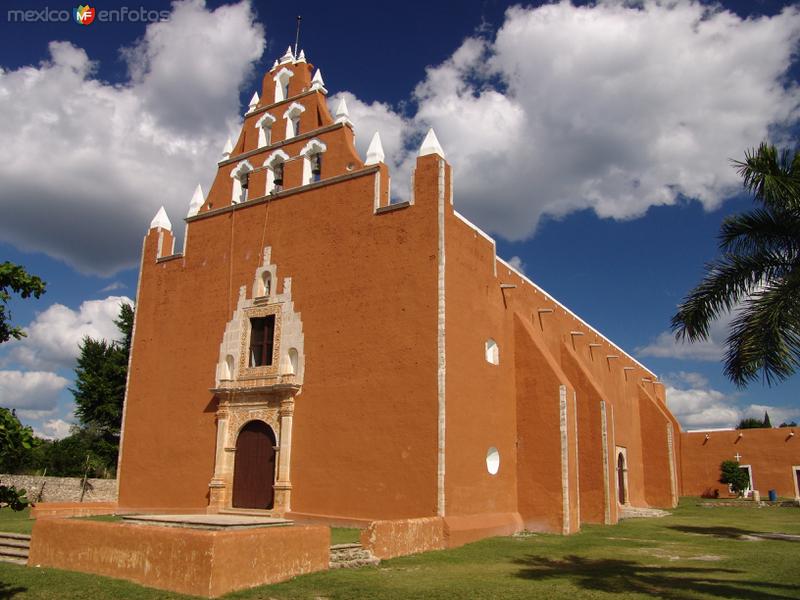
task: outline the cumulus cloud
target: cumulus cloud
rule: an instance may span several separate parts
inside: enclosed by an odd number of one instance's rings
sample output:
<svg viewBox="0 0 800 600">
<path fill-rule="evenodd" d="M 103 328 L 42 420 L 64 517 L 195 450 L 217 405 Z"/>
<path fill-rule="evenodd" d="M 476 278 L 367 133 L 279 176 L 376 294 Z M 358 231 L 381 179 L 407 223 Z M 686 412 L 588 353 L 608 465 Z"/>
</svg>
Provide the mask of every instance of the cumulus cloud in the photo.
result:
<svg viewBox="0 0 800 600">
<path fill-rule="evenodd" d="M 752 417 L 762 419 L 765 411 L 769 413 L 774 425 L 800 417 L 800 409 L 789 407 L 782 407 L 754 404 L 743 407 L 738 405 L 738 394 L 727 394 L 711 388 L 706 377 L 699 373 L 682 371 L 665 375 L 667 406 L 685 429 L 733 428 L 744 418 Z"/>
<path fill-rule="evenodd" d="M 49 44 L 50 59 L 38 65 L 0 72 L 0 140 L 0 177 L 3 181 L 0 196 L 4 217 L 0 222 L 0 238 L 22 249 L 42 251 L 85 272 L 108 274 L 135 264 L 146 226 L 162 203 L 174 219 L 184 216 L 195 185 L 209 182 L 226 137 L 239 126 L 239 91 L 252 75 L 252 67 L 264 50 L 263 28 L 255 20 L 249 1 L 209 10 L 202 0 L 176 0 L 169 21 L 149 24 L 142 39 L 122 52 L 130 71 L 130 80 L 115 86 L 96 78 L 96 65 L 85 51 L 67 42 L 54 41 Z"/>
<path fill-rule="evenodd" d="M 0 375 L 0 406 L 28 411 L 39 411 L 39 414 L 46 414 L 56 408 L 58 394 L 69 384 L 68 380 L 52 372 L 42 371 L 1 370 Z"/>
<path fill-rule="evenodd" d="M 33 369 L 73 368 L 79 352 L 79 345 L 85 336 L 110 341 L 118 339 L 122 336 L 114 322 L 119 316 L 120 304 L 125 303 L 133 304 L 132 300 L 124 296 L 110 296 L 104 299 L 84 301 L 77 310 L 55 303 L 39 314 L 25 329 L 28 337 L 2 345 L 6 353 L 2 360 L 3 364 L 13 364 Z"/>
<path fill-rule="evenodd" d="M 798 114 L 797 86 L 784 83 L 800 36 L 800 10 L 789 6 L 776 16 L 743 19 L 719 7 L 690 1 L 626 3 L 610 0 L 577 7 L 566 1 L 533 8 L 511 7 L 494 41 L 469 37 L 447 61 L 430 69 L 413 94 L 419 108 L 410 123 L 414 134 L 432 125 L 456 171 L 456 207 L 486 229 L 515 241 L 532 235 L 542 214 L 557 217 L 589 207 L 601 217 L 628 219 L 643 215 L 650 206 L 675 204 L 682 197 L 695 198 L 710 210 L 741 187 L 729 160 L 764 139 L 772 129 L 795 124 Z M 372 112 L 386 112 L 381 105 Z"/>
<path fill-rule="evenodd" d="M 515 255 L 510 258 L 507 262 L 521 273 L 525 273 L 525 264 L 520 257 Z"/>
<path fill-rule="evenodd" d="M 671 331 L 663 331 L 646 345 L 635 349 L 636 354 L 643 357 L 672 358 L 688 360 L 719 361 L 723 358 L 725 351 L 725 342 L 729 334 L 731 322 L 735 315 L 735 311 L 730 313 L 723 314 L 720 318 L 712 322 L 709 327 L 709 335 L 707 339 L 692 343 L 682 340 L 677 340 Z"/>
<path fill-rule="evenodd" d="M 54 440 L 57 439 L 61 439 L 69 435 L 72 427 L 72 424 L 62 419 L 50 419 L 43 422 L 40 429 L 38 428 L 34 428 L 35 435 L 41 438 Z"/>
</svg>

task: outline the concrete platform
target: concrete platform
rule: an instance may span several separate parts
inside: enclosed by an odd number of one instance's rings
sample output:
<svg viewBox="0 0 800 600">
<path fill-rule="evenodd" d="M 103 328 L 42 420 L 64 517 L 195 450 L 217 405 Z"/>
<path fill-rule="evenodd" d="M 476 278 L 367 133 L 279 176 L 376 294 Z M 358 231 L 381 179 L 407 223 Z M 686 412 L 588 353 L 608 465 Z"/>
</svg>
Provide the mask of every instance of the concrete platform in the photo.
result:
<svg viewBox="0 0 800 600">
<path fill-rule="evenodd" d="M 169 515 L 156 514 L 154 515 L 130 515 L 122 517 L 123 522 L 134 524 L 209 530 L 232 530 L 293 525 L 293 521 L 280 518 L 244 515 L 216 514 L 207 515 L 199 514 Z"/>
</svg>

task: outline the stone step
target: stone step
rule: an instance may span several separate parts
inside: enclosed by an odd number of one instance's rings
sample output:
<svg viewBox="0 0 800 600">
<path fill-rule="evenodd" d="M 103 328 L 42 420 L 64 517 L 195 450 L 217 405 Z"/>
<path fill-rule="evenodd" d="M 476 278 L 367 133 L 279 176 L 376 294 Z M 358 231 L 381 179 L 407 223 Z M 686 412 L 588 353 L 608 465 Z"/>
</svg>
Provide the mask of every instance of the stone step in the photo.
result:
<svg viewBox="0 0 800 600">
<path fill-rule="evenodd" d="M 8 547 L 0 545 L 0 556 L 16 558 L 21 559 L 27 559 L 30 551 L 26 548 L 16 548 Z"/>
<path fill-rule="evenodd" d="M 0 543 L 4 540 L 14 540 L 30 542 L 32 536 L 25 534 L 14 533 L 6 532 L 0 532 Z"/>
<path fill-rule="evenodd" d="M 0 562 L 10 563 L 20 565 L 26 565 L 28 560 L 31 536 L 23 534 L 0 532 Z"/>
<path fill-rule="evenodd" d="M 365 549 L 359 543 L 352 543 L 348 544 L 338 544 L 330 547 L 330 560 L 329 564 L 331 569 L 340 568 L 356 568 L 366 566 L 375 566 L 379 564 L 380 560 L 372 555 L 369 551 Z"/>
</svg>

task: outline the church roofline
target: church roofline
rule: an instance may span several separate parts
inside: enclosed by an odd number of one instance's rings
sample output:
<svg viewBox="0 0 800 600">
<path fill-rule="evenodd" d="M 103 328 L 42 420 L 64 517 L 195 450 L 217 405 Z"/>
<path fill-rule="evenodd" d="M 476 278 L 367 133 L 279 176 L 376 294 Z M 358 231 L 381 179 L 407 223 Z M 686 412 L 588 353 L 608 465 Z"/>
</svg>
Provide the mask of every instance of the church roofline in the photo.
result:
<svg viewBox="0 0 800 600">
<path fill-rule="evenodd" d="M 221 160 L 216 164 L 220 167 L 239 162 L 265 152 L 270 152 L 276 149 L 307 139 L 316 137 L 319 135 L 346 126 L 341 123 L 334 123 L 324 127 L 318 128 L 291 138 L 239 154 L 233 155 L 229 158 Z"/>
<path fill-rule="evenodd" d="M 324 179 L 304 185 L 290 188 L 248 200 L 244 202 L 225 206 L 200 213 L 191 217 L 184 218 L 185 223 L 189 223 L 233 211 L 254 206 L 260 204 L 315 189 L 361 177 L 376 174 L 380 169 L 380 165 L 375 165 L 366 167 L 354 172 Z"/>
<path fill-rule="evenodd" d="M 618 351 L 656 379 L 658 378 L 654 371 L 644 365 L 624 350 L 596 328 L 588 323 L 558 300 L 552 295 L 525 275 L 512 265 L 497 255 L 495 249 L 495 260 L 512 271 L 537 291 L 544 295 L 547 299 L 563 310 Z M 492 244 L 496 248 L 496 243 L 493 237 L 492 237 L 454 209 L 453 214 Z"/>
</svg>

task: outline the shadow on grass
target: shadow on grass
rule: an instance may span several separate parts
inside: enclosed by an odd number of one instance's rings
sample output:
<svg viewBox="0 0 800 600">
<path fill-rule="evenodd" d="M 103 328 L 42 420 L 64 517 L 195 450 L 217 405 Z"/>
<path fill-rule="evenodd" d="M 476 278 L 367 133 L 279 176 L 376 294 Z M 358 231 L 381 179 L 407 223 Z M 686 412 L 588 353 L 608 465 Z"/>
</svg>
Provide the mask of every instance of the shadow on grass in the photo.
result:
<svg viewBox="0 0 800 600">
<path fill-rule="evenodd" d="M 766 600 L 775 600 L 796 597 L 796 586 L 779 584 L 716 578 L 713 574 L 737 574 L 743 571 L 731 569 L 691 567 L 646 566 L 633 561 L 613 559 L 594 559 L 572 555 L 559 560 L 538 556 L 530 556 L 515 562 L 525 567 L 516 576 L 526 579 L 539 580 L 550 578 L 568 579 L 581 588 L 609 593 L 631 594 L 635 593 L 673 600 L 684 600 L 697 597 L 702 594 L 724 598 Z M 780 592 L 784 589 L 792 595 L 784 595 Z"/>
<path fill-rule="evenodd" d="M 0 582 L 0 600 L 6 600 L 14 598 L 15 595 L 20 594 L 27 591 L 27 588 L 19 586 L 15 587 L 5 583 Z"/>
<path fill-rule="evenodd" d="M 704 535 L 729 539 L 746 540 L 776 540 L 794 542 L 800 542 L 800 535 L 796 535 L 766 532 L 761 532 L 748 530 L 732 527 L 709 527 L 687 526 L 677 526 L 670 526 L 669 529 L 689 534 Z"/>
</svg>

